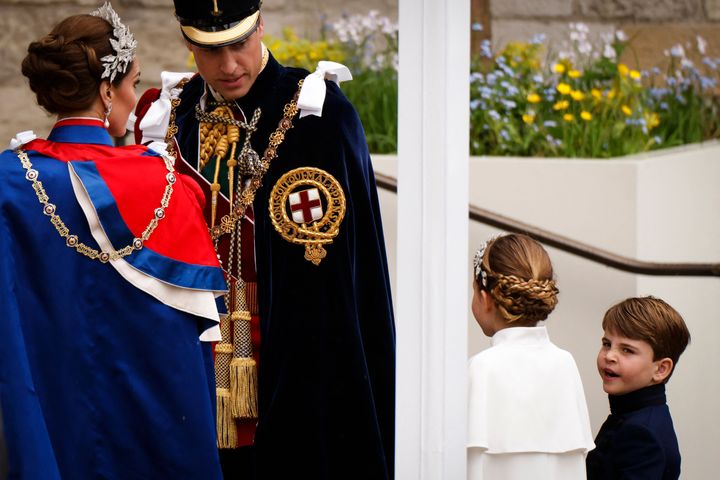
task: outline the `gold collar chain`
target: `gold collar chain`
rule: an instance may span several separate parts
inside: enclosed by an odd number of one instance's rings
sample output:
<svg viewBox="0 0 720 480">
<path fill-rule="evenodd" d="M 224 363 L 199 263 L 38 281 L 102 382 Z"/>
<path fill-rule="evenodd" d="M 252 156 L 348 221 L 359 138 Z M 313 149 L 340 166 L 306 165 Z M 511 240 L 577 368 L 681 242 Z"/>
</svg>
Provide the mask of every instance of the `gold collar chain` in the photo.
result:
<svg viewBox="0 0 720 480">
<path fill-rule="evenodd" d="M 258 173 L 253 175 L 247 186 L 242 190 L 233 203 L 230 213 L 222 217 L 220 224 L 213 227 L 210 232 L 213 239 L 216 240 L 224 234 L 232 232 L 237 222 L 242 219 L 248 206 L 253 203 L 256 191 L 262 184 L 262 178 L 269 168 L 271 161 L 277 157 L 277 150 L 285 138 L 286 133 L 292 126 L 292 121 L 298 111 L 297 101 L 301 87 L 302 89 L 303 80 L 298 81 L 298 89 L 290 102 L 285 105 L 283 118 L 279 121 L 277 129 L 270 134 L 268 145 L 264 152 L 258 168 Z"/>
<path fill-rule="evenodd" d="M 154 209 L 154 216 L 139 238 L 134 238 L 131 244 L 118 250 L 107 251 L 99 251 L 81 242 L 77 236 L 72 234 L 61 218 L 56 212 L 56 206 L 50 202 L 50 198 L 44 188 L 42 182 L 38 180 L 39 172 L 34 169 L 26 152 L 19 148 L 15 151 L 23 166 L 26 171 L 25 178 L 30 181 L 39 201 L 43 207 L 43 213 L 50 217 L 50 221 L 61 237 L 65 239 L 67 247 L 73 248 L 79 253 L 91 259 L 106 263 L 111 260 L 117 260 L 143 248 L 144 243 L 148 240 L 160 221 L 165 217 L 165 211 L 168 207 L 173 190 L 172 186 L 177 180 L 171 162 L 163 156 L 168 173 L 165 178 L 167 182 L 161 202 L 161 207 Z"/>
</svg>

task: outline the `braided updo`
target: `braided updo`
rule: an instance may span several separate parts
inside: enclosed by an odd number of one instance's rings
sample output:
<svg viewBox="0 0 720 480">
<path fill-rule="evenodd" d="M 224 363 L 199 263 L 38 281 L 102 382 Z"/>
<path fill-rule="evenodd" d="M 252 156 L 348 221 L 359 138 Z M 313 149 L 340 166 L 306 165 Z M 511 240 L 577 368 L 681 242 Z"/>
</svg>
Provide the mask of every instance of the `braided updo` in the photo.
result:
<svg viewBox="0 0 720 480">
<path fill-rule="evenodd" d="M 538 321 L 545 320 L 556 306 L 558 290 L 553 279 L 553 269 L 548 254 L 540 244 L 526 235 L 516 234 L 509 234 L 494 239 L 487 245 L 482 260 L 482 268 L 487 276 L 485 288 L 494 300 L 501 315 L 509 323 L 517 322 L 523 325 L 533 325 Z M 480 277 L 477 282 L 482 285 Z"/>
<path fill-rule="evenodd" d="M 115 53 L 109 41 L 113 33 L 112 26 L 104 19 L 89 15 L 76 15 L 67 18 L 56 25 L 49 34 L 29 45 L 27 54 L 22 63 L 22 74 L 28 78 L 31 90 L 36 94 L 38 104 L 51 114 L 59 114 L 87 110 L 92 106 L 99 93 L 103 69 L 100 58 Z M 112 84 L 118 85 L 126 75 L 119 71 Z"/>
</svg>

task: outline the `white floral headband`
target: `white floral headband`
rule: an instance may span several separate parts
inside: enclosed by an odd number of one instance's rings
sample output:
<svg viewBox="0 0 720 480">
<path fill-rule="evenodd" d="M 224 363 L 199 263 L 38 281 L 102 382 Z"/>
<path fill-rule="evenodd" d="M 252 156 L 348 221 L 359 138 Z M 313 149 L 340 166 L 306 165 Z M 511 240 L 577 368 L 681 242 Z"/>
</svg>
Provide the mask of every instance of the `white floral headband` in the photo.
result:
<svg viewBox="0 0 720 480">
<path fill-rule="evenodd" d="M 502 235 L 493 235 L 486 240 L 477 251 L 474 258 L 474 273 L 475 277 L 481 284 L 484 289 L 487 289 L 487 273 L 483 267 L 483 261 L 484 255 L 488 245 L 499 238 Z"/>
<path fill-rule="evenodd" d="M 127 26 L 123 24 L 120 18 L 108 1 L 102 6 L 90 14 L 105 20 L 112 25 L 114 38 L 109 39 L 116 55 L 106 55 L 100 59 L 104 67 L 101 79 L 108 78 L 111 84 L 119 72 L 125 73 L 129 64 L 133 61 L 137 43 Z"/>
</svg>

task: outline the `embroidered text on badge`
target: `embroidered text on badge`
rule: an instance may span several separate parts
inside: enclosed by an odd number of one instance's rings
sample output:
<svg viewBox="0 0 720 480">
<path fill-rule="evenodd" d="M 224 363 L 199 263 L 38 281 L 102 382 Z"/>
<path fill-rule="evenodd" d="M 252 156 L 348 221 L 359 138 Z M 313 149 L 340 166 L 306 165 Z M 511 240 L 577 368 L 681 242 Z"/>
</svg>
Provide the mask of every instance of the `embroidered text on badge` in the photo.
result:
<svg viewBox="0 0 720 480">
<path fill-rule="evenodd" d="M 321 169 L 307 167 L 292 170 L 281 177 L 273 187 L 269 201 L 270 217 L 275 228 L 285 240 L 305 246 L 305 259 L 318 266 L 327 253 L 323 245 L 330 244 L 339 232 L 339 226 L 344 217 L 346 206 L 345 197 L 339 182 L 329 174 Z"/>
</svg>

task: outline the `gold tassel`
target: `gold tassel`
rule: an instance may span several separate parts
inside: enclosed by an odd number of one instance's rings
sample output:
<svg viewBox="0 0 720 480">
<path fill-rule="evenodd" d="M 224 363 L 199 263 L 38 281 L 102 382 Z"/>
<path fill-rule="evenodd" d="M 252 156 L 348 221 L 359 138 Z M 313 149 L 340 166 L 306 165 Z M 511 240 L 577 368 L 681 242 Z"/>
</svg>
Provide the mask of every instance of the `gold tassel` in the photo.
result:
<svg viewBox="0 0 720 480">
<path fill-rule="evenodd" d="M 230 393 L 232 417 L 244 419 L 258 417 L 257 380 L 257 367 L 256 362 L 253 358 L 235 357 L 230 364 Z"/>
<path fill-rule="evenodd" d="M 234 170 L 238 163 L 235 157 L 235 153 L 240 134 L 239 128 L 235 125 L 228 125 L 227 130 L 227 140 L 231 146 L 231 151 L 229 160 L 227 161 L 228 173 L 228 180 L 229 202 L 232 207 L 234 204 Z"/>
<path fill-rule="evenodd" d="M 235 448 L 239 448 L 237 426 L 235 421 L 231 414 L 230 390 L 226 388 L 216 388 L 216 407 L 217 411 L 216 416 L 217 442 L 218 448 L 222 449 Z"/>
<path fill-rule="evenodd" d="M 211 185 L 211 228 L 215 226 L 216 214 L 218 197 L 221 186 L 220 187 L 219 181 L 220 163 L 222 158 L 226 155 L 228 146 L 227 138 L 222 136 L 219 140 L 215 150 L 216 156 L 216 163 L 213 182 Z"/>
</svg>

